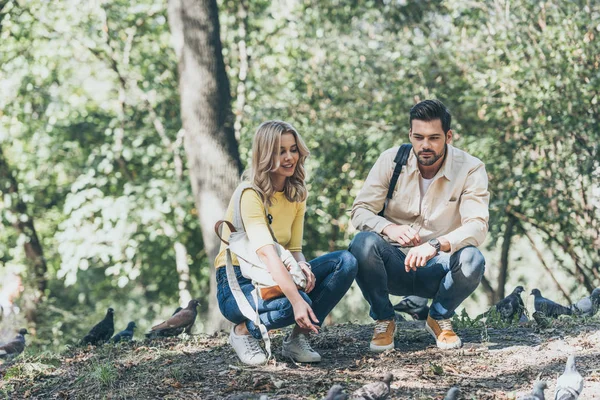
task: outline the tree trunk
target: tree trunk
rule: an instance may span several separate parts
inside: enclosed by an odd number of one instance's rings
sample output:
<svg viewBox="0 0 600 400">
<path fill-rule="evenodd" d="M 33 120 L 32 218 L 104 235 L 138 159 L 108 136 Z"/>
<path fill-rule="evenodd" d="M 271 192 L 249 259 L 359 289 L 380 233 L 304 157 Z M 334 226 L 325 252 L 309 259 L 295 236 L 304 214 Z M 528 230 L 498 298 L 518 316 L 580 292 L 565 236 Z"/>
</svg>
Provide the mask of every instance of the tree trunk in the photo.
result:
<svg viewBox="0 0 600 400">
<path fill-rule="evenodd" d="M 27 262 L 29 268 L 28 275 L 33 278 L 33 283 L 29 278 L 25 284 L 32 290 L 25 293 L 26 313 L 26 317 L 29 322 L 35 323 L 37 316 L 35 311 L 37 304 L 43 299 L 47 285 L 47 267 L 42 247 L 36 232 L 33 220 L 28 214 L 26 205 L 22 200 L 18 192 L 18 185 L 0 147 L 0 188 L 10 196 L 11 202 L 7 209 L 13 214 L 11 224 L 19 233 L 25 237 L 23 246 Z"/>
<path fill-rule="evenodd" d="M 495 297 L 494 302 L 497 302 L 505 297 L 505 286 L 508 276 L 509 257 L 509 253 L 515 225 L 516 220 L 513 216 L 509 214 L 507 220 L 506 226 L 503 237 L 503 241 L 501 250 L 500 269 L 499 273 L 498 284 Z"/>
<path fill-rule="evenodd" d="M 239 181 L 241 163 L 234 134 L 229 81 L 225 69 L 220 38 L 220 30 L 216 0 L 169 0 L 169 21 L 179 65 L 179 81 L 181 100 L 181 112 L 183 127 L 185 131 L 184 142 L 189 172 L 205 248 L 211 270 L 209 302 L 209 313 L 205 330 L 212 331 L 224 328 L 226 324 L 216 303 L 216 287 L 215 274 L 211 261 L 216 257 L 219 247 L 219 241 L 213 230 L 215 222 L 224 216 L 230 197 Z"/>
</svg>

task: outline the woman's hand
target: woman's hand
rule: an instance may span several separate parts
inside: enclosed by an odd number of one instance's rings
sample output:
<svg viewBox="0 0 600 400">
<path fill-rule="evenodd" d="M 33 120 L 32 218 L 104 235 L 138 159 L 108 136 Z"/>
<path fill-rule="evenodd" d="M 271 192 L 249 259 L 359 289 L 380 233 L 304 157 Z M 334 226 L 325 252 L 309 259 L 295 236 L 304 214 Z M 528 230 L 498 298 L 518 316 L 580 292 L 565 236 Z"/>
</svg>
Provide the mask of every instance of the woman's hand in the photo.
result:
<svg viewBox="0 0 600 400">
<path fill-rule="evenodd" d="M 294 315 L 295 320 L 297 324 L 300 328 L 309 330 L 317 334 L 319 326 L 315 324 L 319 322 L 309 304 L 302 298 L 301 298 L 292 304 Z"/>
<path fill-rule="evenodd" d="M 299 261 L 298 263 L 307 280 L 306 287 L 304 290 L 306 293 L 310 293 L 314 288 L 316 283 L 316 279 L 310 267 L 310 264 L 305 261 Z"/>
</svg>

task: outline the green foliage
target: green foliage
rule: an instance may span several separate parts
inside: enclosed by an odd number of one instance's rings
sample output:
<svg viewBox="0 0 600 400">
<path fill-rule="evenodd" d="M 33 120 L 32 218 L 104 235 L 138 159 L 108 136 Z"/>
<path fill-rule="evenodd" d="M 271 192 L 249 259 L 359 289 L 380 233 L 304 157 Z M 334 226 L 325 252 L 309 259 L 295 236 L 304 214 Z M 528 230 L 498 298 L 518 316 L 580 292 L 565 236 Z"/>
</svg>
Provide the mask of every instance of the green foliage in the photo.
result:
<svg viewBox="0 0 600 400">
<path fill-rule="evenodd" d="M 455 144 L 485 161 L 490 180 L 491 206 L 489 251 L 495 251 L 510 214 L 518 220 L 517 236 L 529 231 L 542 238 L 553 268 L 559 269 L 584 286 L 599 285 L 600 177 L 598 88 L 600 84 L 600 5 L 582 2 L 490 1 L 476 4 L 459 0 L 436 1 L 284 2 L 225 0 L 220 5 L 223 51 L 231 84 L 242 158 L 247 166 L 254 129 L 265 119 L 286 119 L 296 126 L 312 151 L 307 167 L 310 194 L 305 227 L 305 252 L 309 259 L 329 251 L 346 248 L 354 233 L 348 211 L 369 170 L 382 150 L 408 141 L 408 110 L 417 100 L 441 98 L 454 114 Z M 9 1 L 2 11 L 0 38 L 0 145 L 19 186 L 19 194 L 36 226 L 48 266 L 48 286 L 34 346 L 57 348 L 77 341 L 112 305 L 117 311 L 116 328 L 135 318 L 141 332 L 176 306 L 179 288 L 174 246 L 179 241 L 187 250 L 191 293 L 207 303 L 211 261 L 205 257 L 182 146 L 176 58 L 171 48 L 165 0 L 112 1 L 107 3 L 49 2 L 34 0 L 27 2 Z M 0 274 L 17 273 L 27 286 L 33 281 L 22 246 L 26 239 L 11 227 L 19 216 L 12 208 L 18 198 L 0 183 Z M 334 311 L 336 321 L 366 317 L 366 304 L 355 286 L 343 304 Z M 460 317 L 457 324 L 477 324 Z"/>
</svg>

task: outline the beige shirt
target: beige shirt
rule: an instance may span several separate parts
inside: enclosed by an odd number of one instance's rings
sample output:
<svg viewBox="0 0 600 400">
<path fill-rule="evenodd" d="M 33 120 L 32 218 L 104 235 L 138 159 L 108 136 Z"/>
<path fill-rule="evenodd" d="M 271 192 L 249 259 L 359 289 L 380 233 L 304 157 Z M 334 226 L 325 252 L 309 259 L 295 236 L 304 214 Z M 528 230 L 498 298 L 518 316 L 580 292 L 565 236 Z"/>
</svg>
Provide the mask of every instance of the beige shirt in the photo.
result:
<svg viewBox="0 0 600 400">
<path fill-rule="evenodd" d="M 385 218 L 376 215 L 383 207 L 395 165 L 394 160 L 399 147 L 389 149 L 382 153 L 370 172 L 352 207 L 352 223 L 358 230 L 371 231 L 381 234 L 384 228 L 392 223 L 400 225 L 412 225 L 419 233 L 423 243 L 433 238 L 445 237 L 451 244 L 451 253 L 469 245 L 478 246 L 484 241 L 488 230 L 489 213 L 488 208 L 489 203 L 488 180 L 484 164 L 478 159 L 461 150 L 449 145 L 446 159 L 421 199 L 419 183 L 420 173 L 413 150 L 400 175 L 392 197 L 389 201 L 385 213 Z"/>
</svg>

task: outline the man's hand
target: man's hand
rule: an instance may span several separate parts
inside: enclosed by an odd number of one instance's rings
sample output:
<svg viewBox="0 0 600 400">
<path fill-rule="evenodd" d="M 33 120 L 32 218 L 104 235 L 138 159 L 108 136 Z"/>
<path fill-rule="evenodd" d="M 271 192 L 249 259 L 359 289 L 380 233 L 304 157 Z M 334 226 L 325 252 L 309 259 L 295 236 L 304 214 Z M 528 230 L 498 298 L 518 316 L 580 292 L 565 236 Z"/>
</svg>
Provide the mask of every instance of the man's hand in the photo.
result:
<svg viewBox="0 0 600 400">
<path fill-rule="evenodd" d="M 425 266 L 428 261 L 438 254 L 437 253 L 436 249 L 428 243 L 425 243 L 421 245 L 410 249 L 405 259 L 405 269 L 407 273 L 411 270 L 415 270 L 419 267 Z"/>
<path fill-rule="evenodd" d="M 397 225 L 393 224 L 385 227 L 382 232 L 384 234 L 404 247 L 417 246 L 421 244 L 421 239 L 419 235 L 418 231 L 408 225 Z"/>
</svg>

